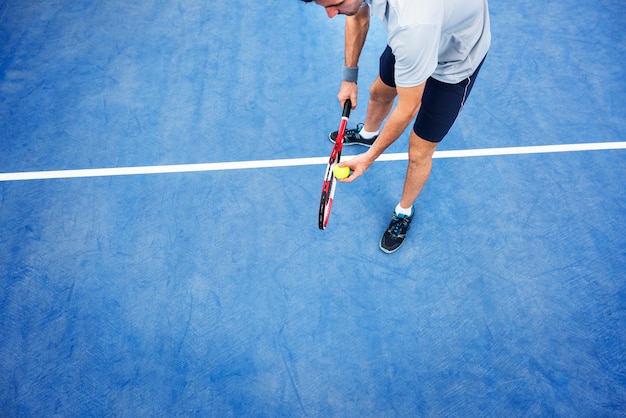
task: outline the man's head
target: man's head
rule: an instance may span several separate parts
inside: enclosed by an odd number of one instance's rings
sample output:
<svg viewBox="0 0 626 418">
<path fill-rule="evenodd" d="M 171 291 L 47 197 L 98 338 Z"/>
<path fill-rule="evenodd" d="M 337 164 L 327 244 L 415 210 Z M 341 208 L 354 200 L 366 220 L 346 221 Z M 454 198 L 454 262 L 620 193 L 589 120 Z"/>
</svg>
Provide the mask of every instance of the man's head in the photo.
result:
<svg viewBox="0 0 626 418">
<path fill-rule="evenodd" d="M 328 17 L 332 18 L 333 17 L 339 14 L 350 16 L 355 15 L 359 10 L 361 6 L 363 0 L 301 0 L 308 3 L 310 2 L 314 2 L 320 6 L 324 7 L 327 13 Z"/>
</svg>

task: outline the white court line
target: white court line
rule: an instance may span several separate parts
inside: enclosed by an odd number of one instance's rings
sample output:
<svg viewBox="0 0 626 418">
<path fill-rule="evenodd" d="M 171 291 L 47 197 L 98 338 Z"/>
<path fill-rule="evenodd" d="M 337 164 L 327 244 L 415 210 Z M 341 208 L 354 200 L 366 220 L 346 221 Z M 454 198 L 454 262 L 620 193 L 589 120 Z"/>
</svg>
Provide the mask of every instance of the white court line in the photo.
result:
<svg viewBox="0 0 626 418">
<path fill-rule="evenodd" d="M 27 172 L 0 173 L 0 182 L 32 180 L 59 179 L 115 176 L 179 173 L 266 168 L 286 167 L 316 165 L 322 165 L 328 163 L 328 157 L 303 158 L 247 161 L 169 165 L 108 168 L 45 171 Z M 597 143 L 571 144 L 515 147 L 493 148 L 462 150 L 436 151 L 433 158 L 456 158 L 550 153 L 626 149 L 626 142 L 603 142 Z M 409 153 L 391 153 L 381 155 L 377 161 L 394 161 L 407 160 Z M 349 161 L 349 156 L 344 159 Z"/>
</svg>

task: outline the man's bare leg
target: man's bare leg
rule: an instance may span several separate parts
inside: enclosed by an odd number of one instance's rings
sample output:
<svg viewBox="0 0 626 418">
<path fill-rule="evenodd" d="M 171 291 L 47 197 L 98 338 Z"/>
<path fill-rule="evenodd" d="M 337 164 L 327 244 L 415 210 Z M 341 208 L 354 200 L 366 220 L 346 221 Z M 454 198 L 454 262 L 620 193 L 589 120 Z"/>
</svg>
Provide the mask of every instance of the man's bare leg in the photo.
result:
<svg viewBox="0 0 626 418">
<path fill-rule="evenodd" d="M 432 167 L 432 157 L 439 143 L 427 141 L 421 138 L 411 129 L 409 144 L 409 159 L 400 206 L 407 209 L 411 207 L 421 192 L 425 184 L 429 177 Z"/>
<path fill-rule="evenodd" d="M 391 110 L 397 93 L 395 87 L 390 87 L 383 83 L 379 76 L 370 87 L 370 95 L 366 114 L 365 123 L 363 127 L 364 130 L 370 132 L 375 132 L 379 130 L 384 120 L 388 115 Z"/>
</svg>

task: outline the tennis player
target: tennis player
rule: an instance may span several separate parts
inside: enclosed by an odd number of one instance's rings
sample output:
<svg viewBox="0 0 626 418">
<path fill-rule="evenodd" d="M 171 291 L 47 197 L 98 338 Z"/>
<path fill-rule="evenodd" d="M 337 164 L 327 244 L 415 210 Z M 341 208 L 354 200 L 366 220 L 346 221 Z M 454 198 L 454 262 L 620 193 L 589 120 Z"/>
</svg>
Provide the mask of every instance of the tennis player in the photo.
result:
<svg viewBox="0 0 626 418">
<path fill-rule="evenodd" d="M 379 59 L 379 75 L 371 86 L 368 106 L 364 123 L 346 132 L 344 145 L 356 144 L 370 147 L 367 151 L 342 164 L 350 167 L 353 172 L 345 181 L 350 182 L 361 176 L 376 159 L 413 123 L 409 141 L 409 160 L 402 194 L 391 220 L 380 241 L 380 250 L 392 254 L 403 244 L 415 211 L 413 206 L 430 174 L 433 155 L 439 143 L 446 135 L 456 119 L 472 89 L 491 42 L 490 23 L 487 0 L 303 0 L 324 7 L 328 16 L 345 15 L 345 60 L 338 98 L 342 105 L 348 98 L 356 108 L 358 91 L 357 84 L 359 59 L 369 28 L 371 14 L 379 19 L 387 31 L 387 45 Z M 334 131 L 329 137 L 333 143 L 336 136 Z"/>
</svg>

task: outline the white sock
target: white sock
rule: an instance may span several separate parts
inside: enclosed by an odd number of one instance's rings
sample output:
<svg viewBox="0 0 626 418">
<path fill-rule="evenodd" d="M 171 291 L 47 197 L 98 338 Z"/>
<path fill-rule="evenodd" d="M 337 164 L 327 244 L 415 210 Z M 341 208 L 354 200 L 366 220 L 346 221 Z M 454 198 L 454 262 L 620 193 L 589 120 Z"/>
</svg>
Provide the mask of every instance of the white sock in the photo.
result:
<svg viewBox="0 0 626 418">
<path fill-rule="evenodd" d="M 360 132 L 359 130 L 359 134 L 362 138 L 366 139 L 370 139 L 375 136 L 379 135 L 380 131 L 381 130 L 378 130 L 374 132 L 370 132 L 363 129 L 362 128 Z"/>
<path fill-rule="evenodd" d="M 401 207 L 400 204 L 398 204 L 395 209 L 395 213 L 399 215 L 401 214 L 405 216 L 411 216 L 413 212 L 413 206 L 406 208 Z"/>
</svg>

